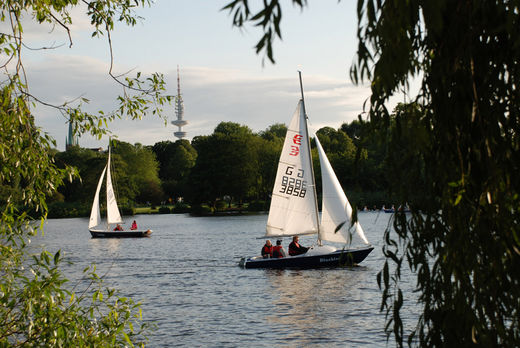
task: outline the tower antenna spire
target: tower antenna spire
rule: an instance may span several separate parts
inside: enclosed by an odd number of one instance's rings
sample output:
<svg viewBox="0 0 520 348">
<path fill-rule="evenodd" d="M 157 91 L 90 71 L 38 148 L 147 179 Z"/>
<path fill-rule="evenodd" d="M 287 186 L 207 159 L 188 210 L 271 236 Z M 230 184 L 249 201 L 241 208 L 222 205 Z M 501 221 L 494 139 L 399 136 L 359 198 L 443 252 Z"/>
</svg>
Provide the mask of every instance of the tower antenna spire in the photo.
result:
<svg viewBox="0 0 520 348">
<path fill-rule="evenodd" d="M 175 136 L 180 139 L 186 137 L 187 133 L 181 128 L 189 123 L 184 119 L 184 107 L 181 93 L 180 84 L 180 79 L 179 66 L 177 66 L 177 93 L 175 105 L 175 114 L 177 119 L 172 121 L 172 124 L 178 127 L 178 131 L 174 132 Z"/>
</svg>

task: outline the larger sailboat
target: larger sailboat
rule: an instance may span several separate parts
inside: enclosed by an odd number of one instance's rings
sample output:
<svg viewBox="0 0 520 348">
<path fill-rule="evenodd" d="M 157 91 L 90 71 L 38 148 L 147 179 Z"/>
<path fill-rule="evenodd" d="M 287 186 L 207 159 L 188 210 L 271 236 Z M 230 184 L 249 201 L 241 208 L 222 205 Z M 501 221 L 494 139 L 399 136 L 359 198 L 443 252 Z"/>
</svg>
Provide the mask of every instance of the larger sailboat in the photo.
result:
<svg viewBox="0 0 520 348">
<path fill-rule="evenodd" d="M 123 222 L 117 205 L 116 196 L 112 185 L 111 168 L 111 156 L 110 145 L 109 148 L 107 164 L 103 170 L 99 180 L 93 202 L 89 223 L 89 230 L 93 238 L 124 238 L 147 237 L 151 235 L 152 230 L 140 230 L 136 229 L 132 230 L 119 230 L 117 227 L 113 230 L 112 225 L 120 226 L 119 224 Z M 106 188 L 107 214 L 106 227 L 99 227 L 101 224 L 101 216 L 99 198 L 102 185 L 106 172 Z"/>
<path fill-rule="evenodd" d="M 298 268 L 333 267 L 358 264 L 364 260 L 373 249 L 365 236 L 362 228 L 358 221 L 351 223 L 352 215 L 352 208 L 317 137 L 315 137 L 320 161 L 322 181 L 322 212 L 320 220 L 314 174 L 301 77 L 300 72 L 301 99 L 289 125 L 278 166 L 267 223 L 265 238 L 277 238 L 302 235 L 317 234 L 317 242 L 304 254 L 279 258 L 264 258 L 260 256 L 242 259 L 240 265 L 246 268 Z M 350 248 L 352 237 L 355 233 L 366 246 L 358 248 Z M 323 245 L 323 241 L 342 243 L 345 247 L 338 249 L 329 245 Z"/>
</svg>

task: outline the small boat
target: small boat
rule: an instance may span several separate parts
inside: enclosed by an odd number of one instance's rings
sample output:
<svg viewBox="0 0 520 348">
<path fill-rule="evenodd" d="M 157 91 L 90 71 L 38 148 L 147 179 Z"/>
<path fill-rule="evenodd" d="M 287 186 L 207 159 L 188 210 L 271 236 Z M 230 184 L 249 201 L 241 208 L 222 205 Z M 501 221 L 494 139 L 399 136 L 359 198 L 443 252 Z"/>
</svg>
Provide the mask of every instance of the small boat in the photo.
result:
<svg viewBox="0 0 520 348">
<path fill-rule="evenodd" d="M 109 149 L 107 164 L 103 170 L 96 189 L 89 222 L 89 230 L 93 238 L 130 238 L 149 237 L 153 231 L 149 229 L 143 230 L 134 229 L 132 230 L 125 230 L 119 229 L 120 225 L 119 224 L 123 222 L 117 204 L 115 193 L 113 188 L 110 168 L 111 158 L 110 146 Z M 105 228 L 99 228 L 101 221 L 101 217 L 99 199 L 100 191 L 106 172 L 106 187 L 107 209 L 107 222 Z M 116 225 L 115 229 L 111 226 L 115 224 Z"/>
<path fill-rule="evenodd" d="M 321 221 L 319 216 L 315 181 L 305 107 L 302 82 L 300 73 L 301 98 L 288 128 L 278 166 L 264 239 L 304 235 L 317 234 L 317 242 L 303 254 L 278 258 L 265 258 L 258 256 L 241 259 L 239 265 L 245 268 L 310 268 L 348 266 L 358 264 L 364 260 L 373 249 L 366 238 L 359 222 L 351 223 L 352 215 L 352 208 L 317 137 L 315 137 L 320 161 L 323 191 Z M 356 248 L 351 247 L 354 234 L 358 236 L 364 246 Z M 341 243 L 346 246 L 339 249 L 330 245 L 323 245 L 323 241 Z"/>
<path fill-rule="evenodd" d="M 404 208 L 401 206 L 400 205 L 397 211 L 407 213 L 410 213 L 411 211 L 407 204 Z M 391 207 L 393 208 L 385 208 L 383 205 L 383 211 L 386 213 L 395 213 L 396 211 L 396 210 L 394 206 Z"/>
</svg>

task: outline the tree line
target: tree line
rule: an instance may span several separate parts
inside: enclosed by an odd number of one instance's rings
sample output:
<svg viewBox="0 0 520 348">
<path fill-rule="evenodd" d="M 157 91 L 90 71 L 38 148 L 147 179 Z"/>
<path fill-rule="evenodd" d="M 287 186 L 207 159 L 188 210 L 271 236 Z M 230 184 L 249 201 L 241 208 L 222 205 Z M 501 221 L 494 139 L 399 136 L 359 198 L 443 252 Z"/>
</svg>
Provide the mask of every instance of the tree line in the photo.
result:
<svg viewBox="0 0 520 348">
<path fill-rule="evenodd" d="M 174 205 L 182 200 L 184 209 L 188 205 L 194 209 L 208 208 L 212 211 L 238 206 L 247 206 L 254 210 L 267 210 L 287 127 L 283 124 L 275 124 L 262 131 L 255 133 L 247 126 L 232 122 L 220 122 L 211 135 L 197 136 L 192 140 L 162 141 L 149 146 L 113 140 L 111 144 L 112 152 L 113 173 L 118 199 L 124 213 L 132 213 L 125 209 L 145 205 Z M 336 129 L 329 127 L 320 128 L 317 133 L 341 184 L 354 205 L 361 207 L 380 207 L 385 204 L 391 204 L 391 198 L 385 191 L 387 185 L 384 173 L 385 145 L 377 135 L 367 131 L 367 125 L 358 119 Z M 50 199 L 50 216 L 61 216 L 88 215 L 99 176 L 106 162 L 107 151 L 95 151 L 77 146 L 72 146 L 65 151 L 53 154 L 58 167 L 72 166 L 77 169 L 80 177 L 64 183 Z M 319 169 L 319 161 L 313 138 L 311 144 L 314 166 Z M 320 171 L 316 169 L 317 181 L 320 186 Z"/>
</svg>

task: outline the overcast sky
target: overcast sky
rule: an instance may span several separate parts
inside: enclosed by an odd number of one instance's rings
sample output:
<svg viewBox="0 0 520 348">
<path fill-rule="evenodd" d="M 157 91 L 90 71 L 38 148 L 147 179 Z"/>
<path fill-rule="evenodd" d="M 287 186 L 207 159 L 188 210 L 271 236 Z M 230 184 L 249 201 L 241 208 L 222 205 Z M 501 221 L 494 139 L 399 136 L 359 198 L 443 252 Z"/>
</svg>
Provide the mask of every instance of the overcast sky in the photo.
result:
<svg viewBox="0 0 520 348">
<path fill-rule="evenodd" d="M 184 127 L 189 139 L 199 135 L 209 135 L 221 121 L 230 121 L 249 126 L 254 132 L 262 130 L 275 123 L 287 123 L 296 107 L 300 94 L 297 70 L 302 70 L 307 110 L 312 129 L 316 130 L 324 126 L 340 127 L 342 123 L 352 121 L 361 113 L 369 92 L 367 86 L 354 86 L 349 80 L 349 70 L 356 53 L 356 2 L 331 0 L 309 1 L 309 6 L 302 12 L 285 1 L 282 23 L 283 40 L 274 44 L 276 65 L 267 62 L 262 66 L 262 56 L 256 55 L 253 47 L 261 36 L 258 28 L 248 27 L 243 31 L 232 27 L 232 20 L 228 13 L 220 10 L 229 0 L 217 1 L 193 0 L 157 0 L 154 6 L 138 11 L 144 20 L 134 27 L 119 26 L 112 35 L 116 73 L 135 71 L 164 73 L 170 94 L 176 94 L 176 66 L 180 65 L 182 93 L 188 125 Z M 24 35 L 31 47 L 66 44 L 57 49 L 41 51 L 24 51 L 25 66 L 31 92 L 46 102 L 59 104 L 81 96 L 91 100 L 87 110 L 112 110 L 116 107 L 115 98 L 122 90 L 107 75 L 110 62 L 108 44 L 105 39 L 92 38 L 88 20 L 80 11 L 74 11 L 72 32 L 73 46 L 68 48 L 66 34 L 56 28 L 52 31 L 46 27 L 26 26 Z M 148 145 L 165 140 L 176 141 L 173 132 L 178 129 L 169 122 L 175 118 L 173 106 L 168 111 L 168 124 L 154 116 L 147 116 L 141 121 L 115 121 L 110 128 L 120 140 Z M 39 107 L 34 111 L 38 125 L 57 140 L 58 149 L 64 150 L 67 128 L 66 119 L 51 108 Z M 99 141 L 85 135 L 80 138 L 80 145 L 86 147 L 106 147 L 107 139 Z"/>
</svg>

